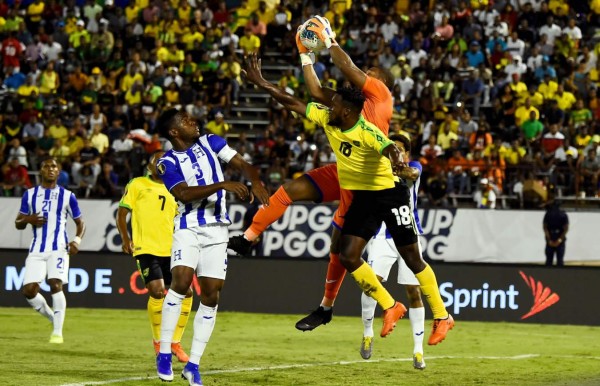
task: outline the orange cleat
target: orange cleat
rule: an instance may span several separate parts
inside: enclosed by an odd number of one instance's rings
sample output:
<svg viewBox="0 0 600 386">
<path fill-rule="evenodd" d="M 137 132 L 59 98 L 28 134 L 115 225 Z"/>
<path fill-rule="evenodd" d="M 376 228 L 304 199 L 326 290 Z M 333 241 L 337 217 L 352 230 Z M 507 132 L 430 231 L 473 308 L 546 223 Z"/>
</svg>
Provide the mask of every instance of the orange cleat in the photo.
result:
<svg viewBox="0 0 600 386">
<path fill-rule="evenodd" d="M 153 340 L 153 344 L 155 353 L 155 355 L 158 355 L 160 350 L 160 341 L 157 341 Z"/>
<path fill-rule="evenodd" d="M 404 316 L 407 310 L 405 306 L 401 302 L 396 302 L 394 306 L 390 308 L 385 310 L 383 314 L 383 325 L 380 334 L 381 337 L 385 337 L 391 333 L 396 326 L 396 322 Z"/>
<path fill-rule="evenodd" d="M 448 332 L 450 330 L 454 327 L 455 323 L 453 318 L 449 313 L 447 319 L 434 319 L 433 325 L 432 332 L 429 338 L 428 343 L 430 345 L 436 345 L 441 342 L 445 339 Z"/>
<path fill-rule="evenodd" d="M 182 363 L 186 363 L 189 361 L 189 357 L 185 352 L 181 346 L 180 342 L 176 342 L 178 343 L 173 343 L 171 344 L 171 348 L 172 354 L 173 354 L 177 357 L 178 361 Z"/>
</svg>

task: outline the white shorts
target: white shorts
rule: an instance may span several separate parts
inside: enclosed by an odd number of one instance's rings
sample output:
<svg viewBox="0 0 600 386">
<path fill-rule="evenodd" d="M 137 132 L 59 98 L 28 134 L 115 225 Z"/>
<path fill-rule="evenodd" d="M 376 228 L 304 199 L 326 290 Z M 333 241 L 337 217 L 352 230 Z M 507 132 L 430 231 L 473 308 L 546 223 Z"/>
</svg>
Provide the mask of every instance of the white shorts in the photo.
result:
<svg viewBox="0 0 600 386">
<path fill-rule="evenodd" d="M 174 231 L 171 258 L 171 270 L 176 266 L 186 266 L 195 269 L 197 276 L 215 278 L 224 280 L 226 276 L 227 266 L 227 254 L 228 228 L 226 224 L 220 225 L 201 226 L 180 230 Z"/>
<path fill-rule="evenodd" d="M 404 285 L 419 285 L 419 282 L 414 274 L 407 266 L 397 249 L 392 239 L 377 239 L 375 238 L 371 240 L 368 252 L 368 263 L 377 275 L 383 278 L 383 283 L 388 280 L 389 273 L 394 263 L 398 261 L 398 283 Z M 417 241 L 420 255 L 421 253 L 421 248 L 420 237 Z"/>
<path fill-rule="evenodd" d="M 40 283 L 47 277 L 49 279 L 57 279 L 61 280 L 63 284 L 68 284 L 69 258 L 68 251 L 53 251 L 51 252 L 38 252 L 30 253 L 26 259 L 25 264 L 24 284 L 35 283 Z"/>
</svg>

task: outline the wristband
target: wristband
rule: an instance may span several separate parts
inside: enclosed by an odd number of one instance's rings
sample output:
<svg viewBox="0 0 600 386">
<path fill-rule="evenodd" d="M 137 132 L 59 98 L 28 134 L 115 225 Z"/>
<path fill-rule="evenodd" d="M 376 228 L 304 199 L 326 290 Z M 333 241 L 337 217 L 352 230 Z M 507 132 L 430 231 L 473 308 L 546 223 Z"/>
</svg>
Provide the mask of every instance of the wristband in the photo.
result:
<svg viewBox="0 0 600 386">
<path fill-rule="evenodd" d="M 300 55 L 300 59 L 302 66 L 311 65 L 313 65 L 313 61 L 310 54 L 306 53 L 301 53 Z"/>
<path fill-rule="evenodd" d="M 81 237 L 77 236 L 71 241 L 77 244 L 78 245 L 80 244 L 82 240 Z"/>
</svg>

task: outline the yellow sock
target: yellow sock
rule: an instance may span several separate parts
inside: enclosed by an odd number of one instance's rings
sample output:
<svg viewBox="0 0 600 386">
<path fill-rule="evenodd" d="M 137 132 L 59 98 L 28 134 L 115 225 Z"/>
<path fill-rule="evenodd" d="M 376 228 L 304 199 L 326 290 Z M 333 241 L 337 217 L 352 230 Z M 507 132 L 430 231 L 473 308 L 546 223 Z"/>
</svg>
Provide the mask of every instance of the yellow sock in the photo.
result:
<svg viewBox="0 0 600 386">
<path fill-rule="evenodd" d="M 432 311 L 434 319 L 441 319 L 446 318 L 448 314 L 443 303 L 439 290 L 435 274 L 431 267 L 428 264 L 425 269 L 415 275 L 420 284 L 420 288 L 428 303 Z"/>
<path fill-rule="evenodd" d="M 152 297 L 149 297 L 147 305 L 147 308 L 152 330 L 153 338 L 155 341 L 159 341 L 160 339 L 161 319 L 162 315 L 162 308 L 164 299 L 156 299 Z"/>
<path fill-rule="evenodd" d="M 351 273 L 356 282 L 365 294 L 376 300 L 381 307 L 385 310 L 394 306 L 395 302 L 394 298 L 389 293 L 381 283 L 380 283 L 371 267 L 363 261 L 363 264 L 357 269 Z"/>
<path fill-rule="evenodd" d="M 174 331 L 173 338 L 173 343 L 177 343 L 181 341 L 186 326 L 188 321 L 192 306 L 193 297 L 185 297 L 182 303 L 181 313 L 176 327 Z"/>
</svg>

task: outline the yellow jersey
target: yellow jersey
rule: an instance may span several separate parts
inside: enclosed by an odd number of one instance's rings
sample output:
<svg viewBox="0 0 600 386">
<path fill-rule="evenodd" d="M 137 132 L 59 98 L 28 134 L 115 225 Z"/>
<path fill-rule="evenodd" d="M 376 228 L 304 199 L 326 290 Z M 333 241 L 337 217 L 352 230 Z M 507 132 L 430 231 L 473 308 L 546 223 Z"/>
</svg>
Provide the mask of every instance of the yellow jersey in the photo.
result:
<svg viewBox="0 0 600 386">
<path fill-rule="evenodd" d="M 166 188 L 162 182 L 155 182 L 149 177 L 138 177 L 131 180 L 127 186 L 119 206 L 131 210 L 132 237 L 134 245 L 134 256 L 145 254 L 156 256 L 170 256 L 174 226 L 174 218 L 177 213 L 177 205 L 175 200 Z"/>
<path fill-rule="evenodd" d="M 306 113 L 307 119 L 324 128 L 329 142 L 337 158 L 337 168 L 340 187 L 349 190 L 364 190 L 375 191 L 393 188 L 397 179 L 393 174 L 390 160 L 381 154 L 386 147 L 393 144 L 377 126 L 365 120 L 362 115 L 353 127 L 345 131 L 329 125 L 329 117 L 330 111 L 326 106 L 316 103 L 308 103 Z"/>
</svg>

